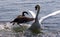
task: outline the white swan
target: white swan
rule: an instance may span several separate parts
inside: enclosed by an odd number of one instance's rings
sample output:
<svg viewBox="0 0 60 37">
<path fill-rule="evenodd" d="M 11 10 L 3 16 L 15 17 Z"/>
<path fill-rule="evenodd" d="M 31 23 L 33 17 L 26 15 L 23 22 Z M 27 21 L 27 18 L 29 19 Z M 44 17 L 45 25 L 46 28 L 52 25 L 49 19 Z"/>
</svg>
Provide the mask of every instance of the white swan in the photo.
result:
<svg viewBox="0 0 60 37">
<path fill-rule="evenodd" d="M 41 29 L 41 27 L 38 20 L 38 15 L 40 10 L 40 6 L 38 5 L 36 5 L 35 8 L 36 11 L 37 9 L 37 14 L 35 18 L 35 22 L 30 26 L 32 27 L 29 27 L 28 31 L 29 30 L 34 34 L 39 34 Z"/>
<path fill-rule="evenodd" d="M 54 16 L 60 13 L 60 10 L 56 11 L 47 15 L 40 18 L 39 23 L 41 24 L 42 21 L 47 18 L 51 16 Z M 33 17 L 34 19 L 36 14 L 34 12 L 29 10 L 29 11 Z"/>
</svg>

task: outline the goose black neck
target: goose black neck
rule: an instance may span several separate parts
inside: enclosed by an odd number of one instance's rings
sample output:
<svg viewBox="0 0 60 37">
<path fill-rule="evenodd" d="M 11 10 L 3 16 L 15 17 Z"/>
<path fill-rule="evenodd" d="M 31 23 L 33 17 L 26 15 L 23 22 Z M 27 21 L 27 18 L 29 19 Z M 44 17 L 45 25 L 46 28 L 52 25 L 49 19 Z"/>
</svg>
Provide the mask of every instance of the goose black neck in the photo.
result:
<svg viewBox="0 0 60 37">
<path fill-rule="evenodd" d="M 28 14 L 25 10 L 22 14 L 22 16 L 25 16 L 25 13 Z"/>
</svg>

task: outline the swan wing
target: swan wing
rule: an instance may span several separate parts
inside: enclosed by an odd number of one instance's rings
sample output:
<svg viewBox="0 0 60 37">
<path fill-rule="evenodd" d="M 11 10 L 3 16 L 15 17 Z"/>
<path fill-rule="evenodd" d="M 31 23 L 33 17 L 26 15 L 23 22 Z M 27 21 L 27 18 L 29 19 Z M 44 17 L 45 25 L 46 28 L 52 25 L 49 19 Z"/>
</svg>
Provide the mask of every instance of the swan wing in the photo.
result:
<svg viewBox="0 0 60 37">
<path fill-rule="evenodd" d="M 41 19 L 39 21 L 40 25 L 42 21 L 47 18 L 51 16 L 52 16 L 56 15 L 60 13 L 60 10 L 56 11 L 47 15 L 43 17 L 41 17 Z"/>
<path fill-rule="evenodd" d="M 32 12 L 34 11 L 29 10 L 30 13 L 33 17 L 34 19 L 36 16 L 35 12 Z"/>
<path fill-rule="evenodd" d="M 60 10 L 59 10 L 57 11 L 56 11 L 47 15 L 40 18 L 39 23 L 41 24 L 42 21 L 47 18 L 51 16 L 52 16 L 56 15 L 60 13 Z M 29 10 L 29 11 L 33 17 L 34 19 L 36 16 L 36 15 L 33 11 Z"/>
</svg>

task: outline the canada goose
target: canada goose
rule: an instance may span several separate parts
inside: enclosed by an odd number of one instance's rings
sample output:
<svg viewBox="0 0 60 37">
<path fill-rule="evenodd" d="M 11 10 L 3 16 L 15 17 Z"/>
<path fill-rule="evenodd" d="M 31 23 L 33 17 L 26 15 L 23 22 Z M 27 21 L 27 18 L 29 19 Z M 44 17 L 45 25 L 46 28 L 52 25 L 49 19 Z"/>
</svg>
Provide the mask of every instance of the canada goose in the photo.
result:
<svg viewBox="0 0 60 37">
<path fill-rule="evenodd" d="M 40 6 L 38 5 L 36 5 L 35 8 L 36 11 L 37 9 L 37 14 L 35 20 L 35 21 L 28 30 L 29 30 L 33 33 L 36 34 L 40 33 L 40 29 L 41 29 L 38 19 L 38 15 L 40 10 Z"/>
<path fill-rule="evenodd" d="M 16 22 L 19 26 L 20 23 L 24 23 L 29 22 L 34 20 L 34 18 L 30 18 L 25 16 L 24 13 L 28 14 L 25 10 L 22 14 L 22 15 L 17 16 L 17 18 L 16 18 L 11 22 L 9 23 L 13 23 L 13 26 Z"/>
</svg>

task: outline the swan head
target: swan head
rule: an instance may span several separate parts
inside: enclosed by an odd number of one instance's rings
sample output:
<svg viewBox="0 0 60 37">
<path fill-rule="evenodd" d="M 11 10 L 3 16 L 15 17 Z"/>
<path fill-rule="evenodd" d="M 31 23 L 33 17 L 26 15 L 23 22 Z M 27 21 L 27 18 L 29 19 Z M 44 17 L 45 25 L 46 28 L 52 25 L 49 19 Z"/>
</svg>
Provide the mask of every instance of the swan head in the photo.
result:
<svg viewBox="0 0 60 37">
<path fill-rule="evenodd" d="M 40 10 L 40 6 L 38 5 L 36 5 L 35 8 L 35 10 Z"/>
</svg>

